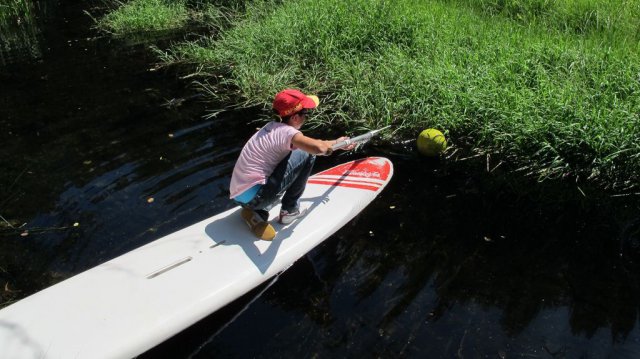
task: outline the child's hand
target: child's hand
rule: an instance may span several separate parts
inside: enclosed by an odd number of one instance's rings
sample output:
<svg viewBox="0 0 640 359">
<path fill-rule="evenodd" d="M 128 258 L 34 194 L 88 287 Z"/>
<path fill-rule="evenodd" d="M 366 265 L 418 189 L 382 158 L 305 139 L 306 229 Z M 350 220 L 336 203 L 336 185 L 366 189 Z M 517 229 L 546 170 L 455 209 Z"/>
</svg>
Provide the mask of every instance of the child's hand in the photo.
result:
<svg viewBox="0 0 640 359">
<path fill-rule="evenodd" d="M 340 149 L 346 151 L 351 150 L 355 148 L 357 144 L 356 143 L 352 143 Z M 339 143 L 346 140 L 351 139 L 348 137 L 344 136 L 339 138 L 338 138 L 336 143 Z"/>
</svg>

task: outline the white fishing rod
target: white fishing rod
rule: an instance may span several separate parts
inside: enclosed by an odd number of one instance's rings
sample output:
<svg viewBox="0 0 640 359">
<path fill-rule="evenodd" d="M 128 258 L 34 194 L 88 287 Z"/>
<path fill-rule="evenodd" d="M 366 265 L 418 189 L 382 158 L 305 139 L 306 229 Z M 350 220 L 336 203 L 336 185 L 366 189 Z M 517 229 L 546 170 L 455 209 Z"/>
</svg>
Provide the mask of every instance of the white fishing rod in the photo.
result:
<svg viewBox="0 0 640 359">
<path fill-rule="evenodd" d="M 362 144 L 368 141 L 376 135 L 382 131 L 390 127 L 389 125 L 382 128 L 365 133 L 365 134 L 354 137 L 337 143 L 332 146 L 332 150 L 335 150 L 346 147 L 352 144 Z"/>
</svg>

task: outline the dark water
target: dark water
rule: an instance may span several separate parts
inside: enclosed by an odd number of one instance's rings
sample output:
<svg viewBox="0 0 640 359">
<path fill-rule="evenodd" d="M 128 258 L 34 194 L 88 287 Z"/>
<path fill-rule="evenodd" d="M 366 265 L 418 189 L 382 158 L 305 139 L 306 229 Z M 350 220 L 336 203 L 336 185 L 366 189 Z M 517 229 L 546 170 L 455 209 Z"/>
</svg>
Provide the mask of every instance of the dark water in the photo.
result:
<svg viewBox="0 0 640 359">
<path fill-rule="evenodd" d="M 394 161 L 396 175 L 382 195 L 350 223 L 268 285 L 264 285 L 140 357 L 316 357 L 523 358 L 635 358 L 640 356 L 638 313 L 640 306 L 640 221 L 637 201 L 621 198 L 604 200 L 598 192 L 567 183 L 537 184 L 509 172 L 506 165 L 487 173 L 484 157 L 459 162 L 426 160 L 405 149 L 371 145 L 360 153 L 318 159 L 318 170 L 364 155 L 386 155 Z M 227 184 L 236 156 L 256 125 L 247 123 L 259 113 L 259 109 L 227 112 L 207 121 L 202 116 L 223 106 L 204 103 L 198 93 L 172 69 L 155 70 L 155 60 L 144 45 L 102 37 L 91 29 L 91 19 L 82 12 L 88 6 L 79 1 L 47 1 L 36 13 L 29 49 L 4 51 L 0 77 L 0 213 L 15 229 L 3 222 L 0 232 L 0 303 L 10 303 L 164 235 L 230 208 Z"/>
</svg>

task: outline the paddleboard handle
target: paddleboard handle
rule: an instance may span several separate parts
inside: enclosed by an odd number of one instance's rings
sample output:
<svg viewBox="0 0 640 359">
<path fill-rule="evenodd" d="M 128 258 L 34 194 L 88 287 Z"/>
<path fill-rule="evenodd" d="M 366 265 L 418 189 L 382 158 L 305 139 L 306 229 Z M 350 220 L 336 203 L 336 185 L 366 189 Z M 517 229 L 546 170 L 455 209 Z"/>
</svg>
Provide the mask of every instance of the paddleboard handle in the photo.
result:
<svg viewBox="0 0 640 359">
<path fill-rule="evenodd" d="M 354 137 L 337 143 L 332 146 L 332 150 L 336 150 L 350 145 L 354 143 L 362 143 L 366 142 L 376 135 L 380 132 L 390 127 L 389 125 L 382 128 L 365 133 L 365 134 Z"/>
</svg>

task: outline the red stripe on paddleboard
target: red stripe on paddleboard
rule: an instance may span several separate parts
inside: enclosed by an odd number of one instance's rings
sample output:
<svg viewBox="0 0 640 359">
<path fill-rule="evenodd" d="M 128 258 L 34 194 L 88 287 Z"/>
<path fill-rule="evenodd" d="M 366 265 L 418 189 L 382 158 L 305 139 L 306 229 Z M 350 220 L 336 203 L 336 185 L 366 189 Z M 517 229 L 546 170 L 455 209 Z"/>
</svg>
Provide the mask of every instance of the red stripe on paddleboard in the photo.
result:
<svg viewBox="0 0 640 359">
<path fill-rule="evenodd" d="M 349 176 L 343 177 L 332 177 L 320 175 L 317 175 L 310 177 L 309 180 L 332 181 L 347 181 L 354 182 L 371 185 L 378 186 L 382 185 L 383 183 L 377 181 L 371 180 L 364 180 L 358 177 Z"/>
<path fill-rule="evenodd" d="M 352 188 L 362 189 L 367 190 L 376 191 L 381 187 L 379 186 L 373 186 L 361 184 L 351 183 L 347 183 L 340 181 L 326 181 L 309 179 L 307 183 L 324 185 L 337 186 Z"/>
<path fill-rule="evenodd" d="M 370 157 L 365 159 L 354 161 L 337 166 L 319 173 L 316 175 L 334 175 L 343 177 L 344 176 L 374 179 L 386 181 L 391 171 L 391 165 L 386 159 L 377 157 Z"/>
</svg>

